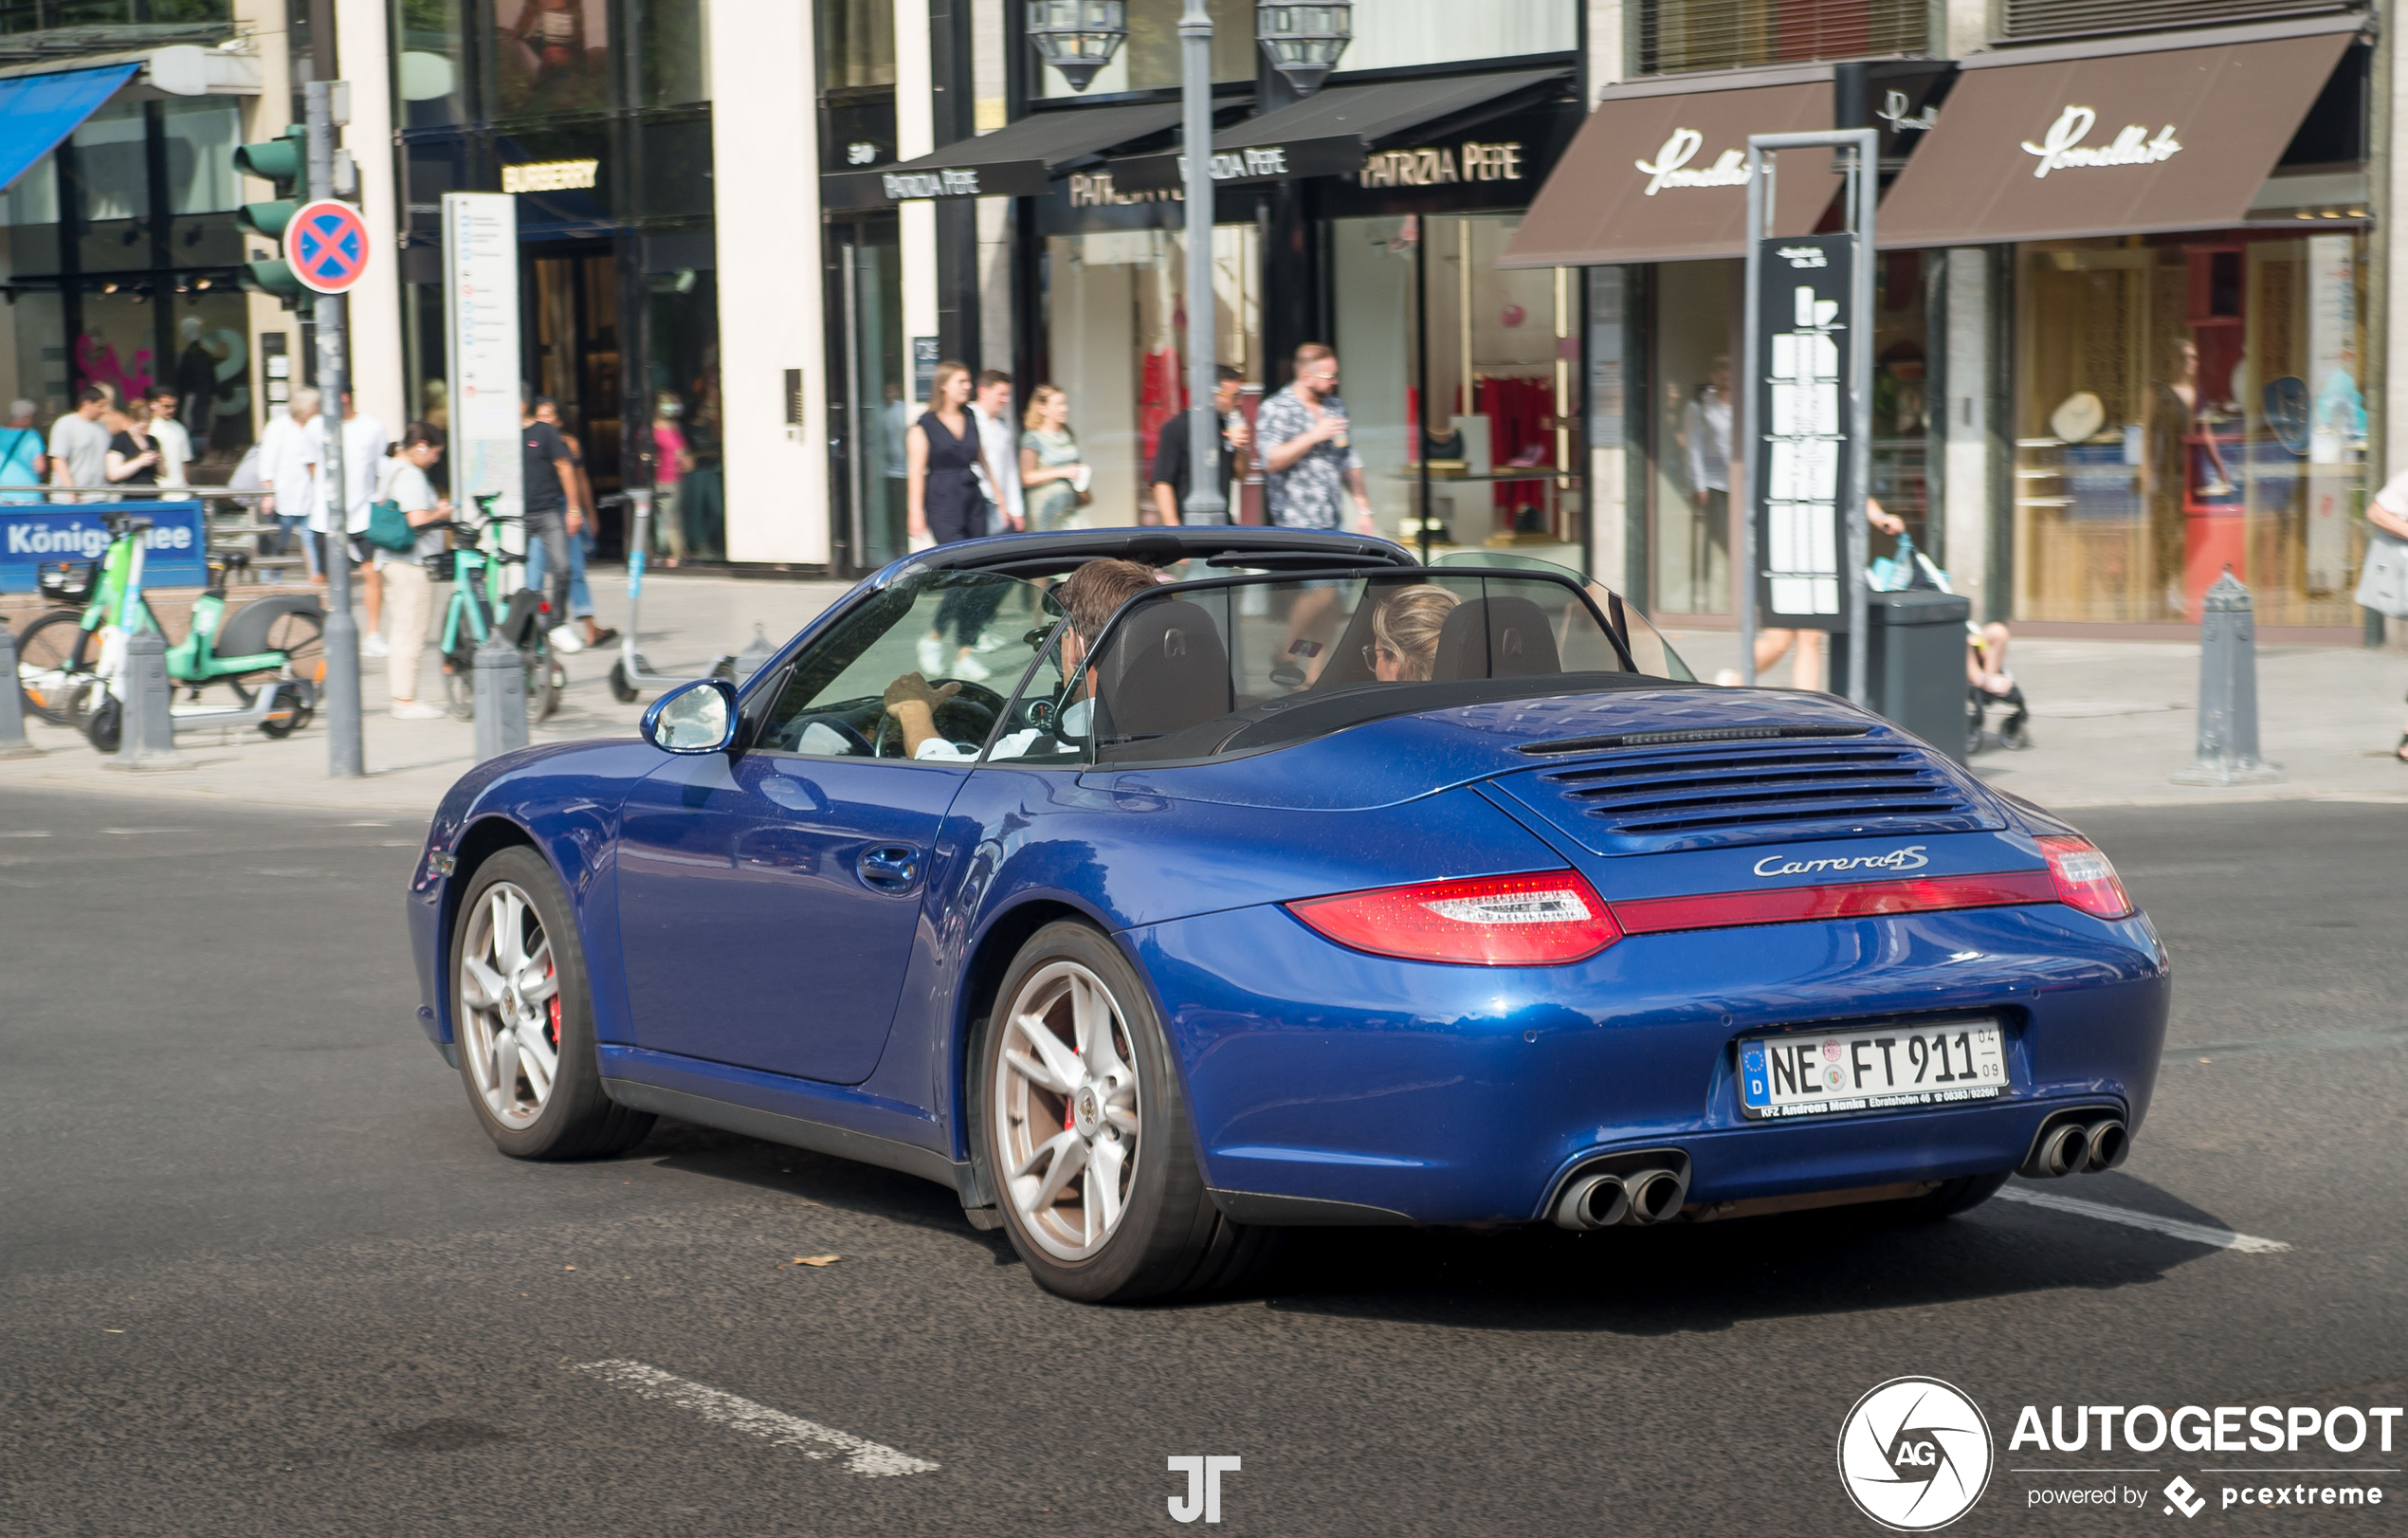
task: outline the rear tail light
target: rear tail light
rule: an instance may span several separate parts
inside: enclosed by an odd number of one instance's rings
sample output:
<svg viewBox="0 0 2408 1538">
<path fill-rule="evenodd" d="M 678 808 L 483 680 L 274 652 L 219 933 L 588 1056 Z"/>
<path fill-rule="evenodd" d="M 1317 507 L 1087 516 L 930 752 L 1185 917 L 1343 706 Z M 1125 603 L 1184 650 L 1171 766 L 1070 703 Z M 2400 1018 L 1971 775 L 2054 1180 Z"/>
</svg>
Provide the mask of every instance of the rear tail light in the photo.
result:
<svg viewBox="0 0 2408 1538">
<path fill-rule="evenodd" d="M 2135 910 L 2109 860 L 2087 838 L 2071 835 L 2045 835 L 2037 838 L 2061 903 L 2103 919 L 2121 919 Z"/>
<path fill-rule="evenodd" d="M 1426 883 L 1315 899 L 1286 905 L 1305 925 L 1339 943 L 1371 953 L 1412 960 L 1482 965 L 1543 965 L 1567 963 L 1592 957 L 1620 939 L 1622 932 L 1605 903 L 1578 872 L 1562 870 Z"/>
</svg>

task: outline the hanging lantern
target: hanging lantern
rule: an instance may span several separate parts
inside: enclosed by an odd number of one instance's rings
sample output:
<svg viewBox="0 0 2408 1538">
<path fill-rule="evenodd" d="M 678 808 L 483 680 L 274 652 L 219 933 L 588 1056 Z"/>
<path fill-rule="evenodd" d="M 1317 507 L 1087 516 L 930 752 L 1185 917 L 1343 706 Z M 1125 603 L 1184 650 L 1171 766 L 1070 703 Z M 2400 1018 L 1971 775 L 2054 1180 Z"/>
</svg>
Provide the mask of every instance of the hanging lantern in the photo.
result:
<svg viewBox="0 0 2408 1538">
<path fill-rule="evenodd" d="M 1301 97 L 1309 97 L 1321 87 L 1352 39 L 1350 0 L 1338 0 L 1334 3 L 1297 4 L 1283 0 L 1259 0 L 1257 7 L 1257 34 L 1261 48 Z"/>
<path fill-rule="evenodd" d="M 1094 78 L 1112 59 L 1128 33 L 1125 0 L 1029 0 L 1026 31 L 1044 62 L 1053 66 L 1075 92 L 1085 92 Z"/>
</svg>

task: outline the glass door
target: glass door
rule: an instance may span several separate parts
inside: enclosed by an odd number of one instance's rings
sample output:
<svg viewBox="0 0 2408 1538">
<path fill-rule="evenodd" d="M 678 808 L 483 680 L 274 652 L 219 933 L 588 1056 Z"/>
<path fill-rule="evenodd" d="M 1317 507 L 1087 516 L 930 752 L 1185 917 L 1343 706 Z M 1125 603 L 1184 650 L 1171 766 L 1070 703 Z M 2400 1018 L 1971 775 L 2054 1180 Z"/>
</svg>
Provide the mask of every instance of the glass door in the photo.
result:
<svg viewBox="0 0 2408 1538">
<path fill-rule="evenodd" d="M 841 564 L 853 573 L 875 571 L 907 553 L 905 435 L 912 422 L 911 387 L 903 357 L 899 224 L 891 213 L 830 220 L 829 247 L 831 325 L 829 330 L 832 372 L 830 385 L 832 471 L 840 506 Z"/>
</svg>

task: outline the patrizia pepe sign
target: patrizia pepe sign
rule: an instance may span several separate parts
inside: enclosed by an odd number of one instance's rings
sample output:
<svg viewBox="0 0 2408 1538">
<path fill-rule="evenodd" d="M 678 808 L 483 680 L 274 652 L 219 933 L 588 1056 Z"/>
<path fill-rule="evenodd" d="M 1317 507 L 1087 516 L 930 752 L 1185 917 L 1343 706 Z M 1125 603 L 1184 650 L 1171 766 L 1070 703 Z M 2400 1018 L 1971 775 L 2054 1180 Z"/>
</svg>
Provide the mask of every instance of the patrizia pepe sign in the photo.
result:
<svg viewBox="0 0 2408 1538">
<path fill-rule="evenodd" d="M 2098 113 L 2089 106 L 2068 105 L 2049 129 L 2042 142 L 2023 141 L 2020 148 L 2038 158 L 2034 176 L 2044 178 L 2055 169 L 2156 164 L 2169 159 L 2184 147 L 2174 138 L 2174 125 L 2164 125 L 2153 139 L 2142 125 L 2125 125 L 2107 145 L 2086 146 L 2082 142 L 2095 125 Z"/>
<path fill-rule="evenodd" d="M 1743 186 L 1749 178 L 1742 148 L 1724 149 L 1709 166 L 1695 170 L 1686 169 L 1703 148 L 1704 137 L 1698 130 L 1677 127 L 1658 151 L 1654 161 L 1634 160 L 1635 169 L 1651 176 L 1644 192 L 1651 197 L 1664 188 L 1705 188 Z"/>
</svg>

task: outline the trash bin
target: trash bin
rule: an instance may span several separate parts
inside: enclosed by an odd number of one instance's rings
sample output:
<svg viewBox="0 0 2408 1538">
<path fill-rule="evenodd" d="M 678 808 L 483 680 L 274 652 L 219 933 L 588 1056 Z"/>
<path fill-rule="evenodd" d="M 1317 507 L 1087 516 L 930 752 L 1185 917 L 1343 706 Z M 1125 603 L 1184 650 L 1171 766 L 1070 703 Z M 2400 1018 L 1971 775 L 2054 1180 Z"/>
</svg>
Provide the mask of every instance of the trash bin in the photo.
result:
<svg viewBox="0 0 2408 1538">
<path fill-rule="evenodd" d="M 1965 666 L 1969 600 L 1964 596 L 1926 590 L 1868 593 L 1868 703 L 1876 712 L 1960 762 L 1964 760 L 1966 744 L 1967 684 Z M 1848 692 L 1849 649 L 1845 634 L 1833 634 L 1831 644 L 1833 691 Z"/>
</svg>

